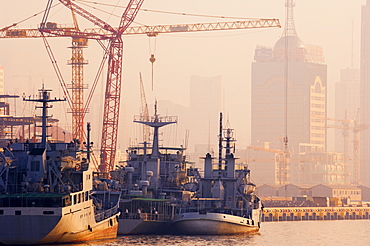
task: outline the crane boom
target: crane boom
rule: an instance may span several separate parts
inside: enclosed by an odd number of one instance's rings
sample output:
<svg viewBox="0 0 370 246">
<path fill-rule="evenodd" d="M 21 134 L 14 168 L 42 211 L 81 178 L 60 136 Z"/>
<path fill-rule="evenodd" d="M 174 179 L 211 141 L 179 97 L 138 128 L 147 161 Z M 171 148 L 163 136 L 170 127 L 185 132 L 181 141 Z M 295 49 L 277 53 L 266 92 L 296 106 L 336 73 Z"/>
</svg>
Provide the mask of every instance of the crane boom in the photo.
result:
<svg viewBox="0 0 370 246">
<path fill-rule="evenodd" d="M 259 20 L 224 22 L 203 23 L 191 24 L 166 25 L 144 26 L 140 26 L 128 27 L 121 35 L 128 35 L 145 34 L 151 36 L 163 33 L 172 33 L 193 32 L 202 31 L 237 30 L 257 28 L 264 28 L 281 27 L 280 23 L 278 19 L 259 19 Z M 100 40 L 107 39 L 112 35 L 112 33 L 101 28 L 88 28 L 83 31 L 78 31 L 73 27 L 64 27 L 57 25 L 53 28 L 43 29 L 44 36 L 49 37 L 57 37 L 62 36 L 71 37 L 69 36 Z M 0 38 L 37 38 L 42 36 L 42 33 L 37 29 L 13 29 L 0 30 Z"/>
<path fill-rule="evenodd" d="M 95 25 L 96 25 L 105 30 L 107 30 L 112 32 L 116 31 L 108 23 L 104 21 L 87 11 L 75 4 L 70 1 L 72 0 L 59 0 L 59 2 L 60 2 L 75 13 L 86 19 Z M 131 0 L 130 3 L 134 1 L 136 0 Z M 43 26 L 40 27 L 43 28 Z"/>
<path fill-rule="evenodd" d="M 122 16 L 119 28 L 115 35 L 110 41 L 109 46 L 108 71 L 105 95 L 103 118 L 103 125 L 101 143 L 101 157 L 100 155 L 101 162 L 99 168 L 100 171 L 105 172 L 113 170 L 114 166 L 118 133 L 118 124 L 120 103 L 122 72 L 123 49 L 122 34 L 132 22 L 135 18 L 144 0 L 130 0 L 130 1 Z"/>
</svg>

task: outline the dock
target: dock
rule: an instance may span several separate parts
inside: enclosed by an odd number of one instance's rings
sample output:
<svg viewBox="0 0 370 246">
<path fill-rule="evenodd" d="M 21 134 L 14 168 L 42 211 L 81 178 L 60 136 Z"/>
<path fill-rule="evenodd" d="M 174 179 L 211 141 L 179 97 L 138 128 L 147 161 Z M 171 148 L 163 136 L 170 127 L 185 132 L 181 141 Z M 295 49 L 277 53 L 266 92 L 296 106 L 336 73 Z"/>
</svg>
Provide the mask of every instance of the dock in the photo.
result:
<svg viewBox="0 0 370 246">
<path fill-rule="evenodd" d="M 370 207 L 276 207 L 272 208 L 264 208 L 262 216 L 262 222 L 281 221 L 296 221 L 319 220 L 357 220 L 370 219 Z"/>
</svg>

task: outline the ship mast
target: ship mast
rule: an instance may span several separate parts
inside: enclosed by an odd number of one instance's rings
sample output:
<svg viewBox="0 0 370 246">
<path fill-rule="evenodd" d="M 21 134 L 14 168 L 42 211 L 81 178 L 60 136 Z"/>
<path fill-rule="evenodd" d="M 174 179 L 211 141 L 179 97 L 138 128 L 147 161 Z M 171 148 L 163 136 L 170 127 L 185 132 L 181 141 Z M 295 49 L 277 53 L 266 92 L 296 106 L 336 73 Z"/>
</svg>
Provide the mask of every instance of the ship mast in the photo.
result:
<svg viewBox="0 0 370 246">
<path fill-rule="evenodd" d="M 53 91 L 51 90 L 45 89 L 43 84 L 42 89 L 38 89 L 39 93 L 38 98 L 30 98 L 32 97 L 27 98 L 23 98 L 24 101 L 37 102 L 41 102 L 43 106 L 36 106 L 36 108 L 41 108 L 42 110 L 42 114 L 43 115 L 39 116 L 42 120 L 42 131 L 40 148 L 46 148 L 47 137 L 49 137 L 49 135 L 47 135 L 47 127 L 49 127 L 47 123 L 47 119 L 50 117 L 47 113 L 47 109 L 53 107 L 48 105 L 50 104 L 48 103 L 53 102 L 66 101 L 66 99 L 61 99 L 53 98 L 55 99 L 50 99 L 50 91 Z"/>
<path fill-rule="evenodd" d="M 155 104 L 155 111 L 154 116 L 153 116 L 148 120 L 141 117 L 140 118 L 142 119 L 138 120 L 134 120 L 134 122 L 143 124 L 151 127 L 154 128 L 153 140 L 152 149 L 152 158 L 158 158 L 159 156 L 159 137 L 158 131 L 159 133 L 159 128 L 167 125 L 177 123 L 177 121 L 176 117 L 165 116 L 161 117 L 159 115 L 157 112 L 157 101 Z"/>
</svg>

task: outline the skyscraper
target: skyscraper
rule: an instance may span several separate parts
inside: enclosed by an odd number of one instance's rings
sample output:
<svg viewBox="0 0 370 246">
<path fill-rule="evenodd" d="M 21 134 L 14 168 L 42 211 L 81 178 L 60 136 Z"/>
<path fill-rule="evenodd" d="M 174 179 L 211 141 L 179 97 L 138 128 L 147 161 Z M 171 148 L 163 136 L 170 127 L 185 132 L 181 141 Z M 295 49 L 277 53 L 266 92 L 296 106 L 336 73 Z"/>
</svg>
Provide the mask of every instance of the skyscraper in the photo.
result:
<svg viewBox="0 0 370 246">
<path fill-rule="evenodd" d="M 298 152 L 300 143 L 306 143 L 316 145 L 320 145 L 326 148 L 326 131 L 325 127 L 326 107 L 327 68 L 324 62 L 323 53 L 321 47 L 310 45 L 306 45 L 298 36 L 295 30 L 293 15 L 293 4 L 292 0 L 288 0 L 286 4 L 288 13 L 284 32 L 282 36 L 275 44 L 273 48 L 257 47 L 255 54 L 255 61 L 252 66 L 252 145 L 260 145 L 268 141 L 271 148 L 281 149 L 281 141 L 277 141 L 288 135 L 288 145 L 291 150 Z"/>
<path fill-rule="evenodd" d="M 361 69 L 360 82 L 360 113 L 360 117 L 361 123 L 370 124 L 370 116 L 369 112 L 370 108 L 370 0 L 367 0 L 366 5 L 362 6 L 361 35 L 361 63 L 360 71 Z M 360 181 L 365 185 L 370 185 L 370 129 L 366 129 L 361 132 L 360 139 L 361 143 L 360 152 Z"/>
<path fill-rule="evenodd" d="M 268 183 L 280 185 L 290 183 L 313 184 L 321 183 L 330 184 L 343 184 L 347 182 L 346 175 L 346 167 L 343 163 L 343 155 L 334 153 L 326 153 L 327 85 L 327 67 L 324 63 L 323 50 L 318 46 L 305 44 L 298 36 L 295 29 L 293 14 L 294 0 L 286 0 L 287 17 L 283 34 L 272 48 L 259 46 L 255 51 L 255 61 L 252 65 L 252 89 L 251 142 L 259 152 L 266 151 L 266 157 L 261 159 L 271 158 L 271 152 L 275 154 L 275 161 L 268 161 L 257 163 L 251 163 L 250 167 L 253 172 L 255 183 L 259 179 L 266 184 L 266 177 L 275 177 Z M 288 154 L 289 158 L 283 156 Z"/>
</svg>

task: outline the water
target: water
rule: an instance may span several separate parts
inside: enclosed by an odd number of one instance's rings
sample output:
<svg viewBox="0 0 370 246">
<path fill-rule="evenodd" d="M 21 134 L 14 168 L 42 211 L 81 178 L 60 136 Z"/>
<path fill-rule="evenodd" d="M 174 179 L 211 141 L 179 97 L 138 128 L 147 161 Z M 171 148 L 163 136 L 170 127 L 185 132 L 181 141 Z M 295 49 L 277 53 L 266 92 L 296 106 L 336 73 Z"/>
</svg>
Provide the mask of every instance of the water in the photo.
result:
<svg viewBox="0 0 370 246">
<path fill-rule="evenodd" d="M 79 244 L 78 246 L 86 245 L 93 246 L 143 245 L 155 245 L 159 246 L 163 245 L 180 246 L 221 246 L 234 245 L 238 246 L 245 245 L 252 246 L 257 245 L 268 246 L 273 245 L 296 246 L 300 245 L 329 246 L 333 245 L 340 246 L 366 246 L 370 245 L 370 220 L 342 220 L 338 221 L 308 221 L 286 222 L 267 222 L 263 223 L 259 233 L 250 235 L 214 236 L 171 236 L 167 235 L 161 236 L 120 236 L 114 240 L 98 242 L 86 244 Z"/>
</svg>

